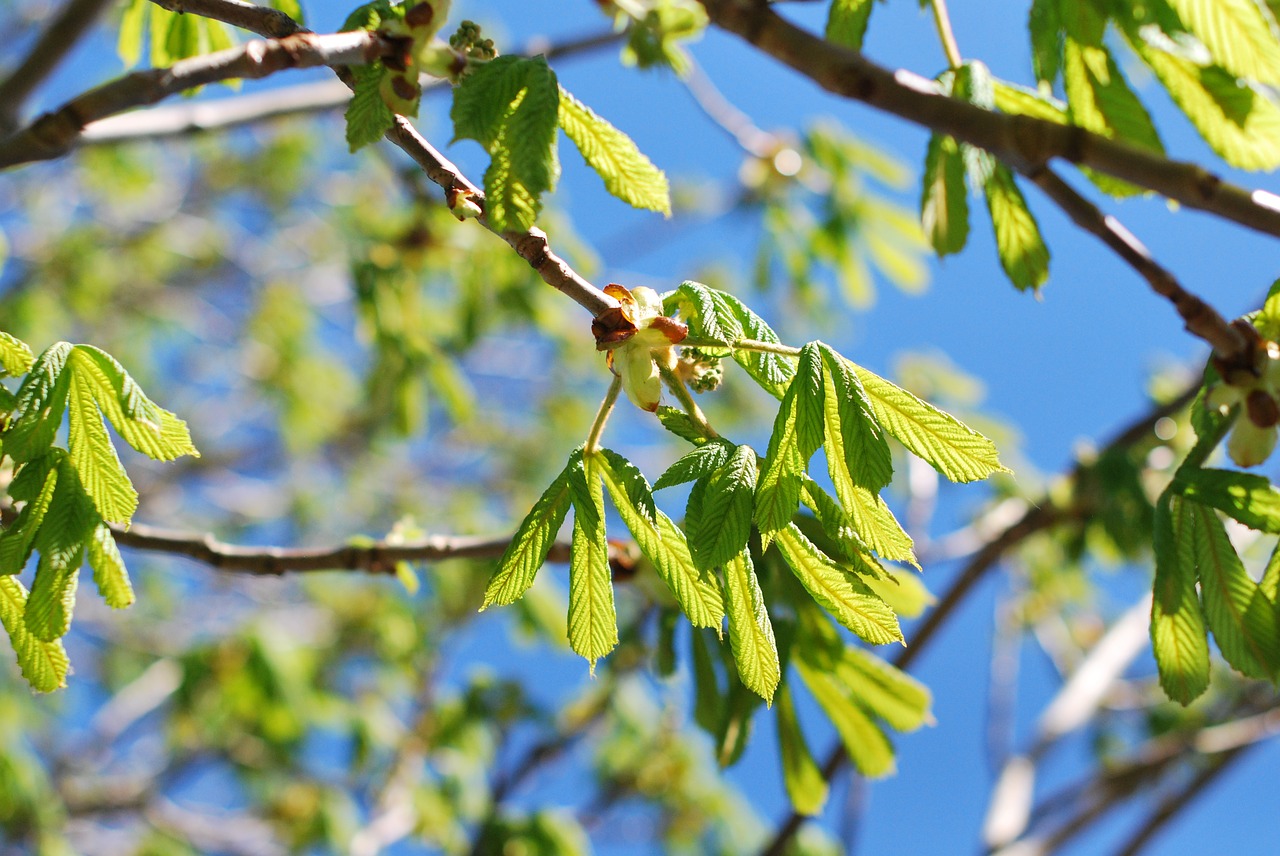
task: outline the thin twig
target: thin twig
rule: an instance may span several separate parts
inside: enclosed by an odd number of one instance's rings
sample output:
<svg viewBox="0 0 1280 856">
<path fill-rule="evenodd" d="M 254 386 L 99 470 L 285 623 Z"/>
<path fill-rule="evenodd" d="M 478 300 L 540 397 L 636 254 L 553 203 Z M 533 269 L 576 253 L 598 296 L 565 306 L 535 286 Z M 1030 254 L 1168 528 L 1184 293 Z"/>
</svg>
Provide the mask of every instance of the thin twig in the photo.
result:
<svg viewBox="0 0 1280 856">
<path fill-rule="evenodd" d="M 999 114 L 944 95 L 935 82 L 905 70 L 887 70 L 864 57 L 795 26 L 774 12 L 768 3 L 743 3 L 738 0 L 700 0 L 714 25 L 741 38 L 835 94 L 851 98 L 988 151 L 1026 175 L 1057 157 L 1083 165 L 1264 233 L 1280 237 L 1280 195 L 1237 186 L 1195 164 L 1167 159 L 1157 154 L 1068 125 L 1020 115 Z"/>
<path fill-rule="evenodd" d="M 433 561 L 455 558 L 484 558 L 501 556 L 511 538 L 481 538 L 458 536 L 433 536 L 408 543 L 387 541 L 316 548 L 248 547 L 228 544 L 208 534 L 169 530 L 134 523 L 129 529 L 112 525 L 112 533 L 118 545 L 128 548 L 188 557 L 218 570 L 262 576 L 277 576 L 289 573 L 337 570 L 352 570 L 375 574 L 392 574 L 398 562 Z M 563 562 L 568 560 L 569 544 L 556 542 L 548 555 L 548 561 Z"/>
</svg>

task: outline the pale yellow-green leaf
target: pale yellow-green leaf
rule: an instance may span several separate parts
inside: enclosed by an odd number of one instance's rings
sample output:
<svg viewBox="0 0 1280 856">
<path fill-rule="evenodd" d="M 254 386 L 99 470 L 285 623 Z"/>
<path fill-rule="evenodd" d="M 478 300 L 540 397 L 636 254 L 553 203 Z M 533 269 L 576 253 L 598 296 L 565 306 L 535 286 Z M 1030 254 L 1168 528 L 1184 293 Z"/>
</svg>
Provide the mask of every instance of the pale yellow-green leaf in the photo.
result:
<svg viewBox="0 0 1280 856">
<path fill-rule="evenodd" d="M 576 511 L 571 546 L 568 628 L 571 648 L 590 662 L 593 675 L 596 661 L 610 652 L 619 643 L 607 543 L 601 482 L 592 458 L 585 461 L 587 491 L 594 515 Z"/>
<path fill-rule="evenodd" d="M 776 543 L 797 578 L 816 601 L 842 624 L 867 642 L 881 644 L 903 640 L 896 616 L 886 603 L 871 591 L 862 580 L 838 565 L 818 550 L 792 523 L 775 534 Z"/>
<path fill-rule="evenodd" d="M 857 485 L 847 485 L 845 495 L 839 495 L 857 533 L 866 545 L 883 559 L 902 562 L 920 568 L 914 552 L 914 542 L 879 495 Z"/>
<path fill-rule="evenodd" d="M 1280 84 L 1280 46 L 1256 0 L 1169 0 L 1170 4 L 1190 31 L 1197 36 L 1221 66 L 1236 77 L 1272 84 Z"/>
<path fill-rule="evenodd" d="M 936 598 L 928 589 L 919 575 L 909 571 L 886 567 L 881 569 L 886 576 L 881 578 L 864 577 L 865 584 L 885 601 L 899 617 L 916 618 L 923 614 L 925 610 L 936 602 Z"/>
<path fill-rule="evenodd" d="M 45 642 L 36 638 L 27 628 L 23 617 L 27 600 L 27 593 L 23 585 L 16 577 L 0 574 L 0 621 L 7 632 L 18 663 L 24 677 L 35 691 L 50 692 L 65 686 L 69 662 L 61 641 Z"/>
<path fill-rule="evenodd" d="M 744 684 L 767 702 L 771 702 L 781 676 L 778 652 L 773 629 L 761 589 L 748 553 L 744 551 L 724 564 L 725 598 L 729 619 L 730 642 L 739 674 Z"/>
<path fill-rule="evenodd" d="M 1155 574 L 1150 632 L 1161 685 L 1170 698 L 1185 705 L 1203 693 L 1209 684 L 1209 651 L 1204 617 L 1196 590 L 1194 517 L 1187 500 L 1166 492 L 1157 504 L 1154 523 Z"/>
<path fill-rule="evenodd" d="M 1134 47 L 1208 144 L 1230 165 L 1246 170 L 1272 170 L 1280 166 L 1280 107 L 1260 91 L 1238 84 L 1227 72 L 1216 66 L 1202 67 L 1182 57 L 1140 42 L 1135 42 Z"/>
<path fill-rule="evenodd" d="M 795 661 L 799 675 L 835 727 L 846 750 L 860 773 L 870 778 L 879 778 L 892 774 L 896 768 L 894 750 L 883 731 L 852 698 L 848 687 L 828 673 L 812 667 L 801 658 Z"/>
<path fill-rule="evenodd" d="M 847 646 L 834 674 L 844 683 L 863 706 L 898 731 L 907 732 L 915 730 L 924 725 L 933 723 L 931 712 L 932 695 L 927 686 L 899 669 L 868 652 Z"/>
<path fill-rule="evenodd" d="M 69 629 L 74 608 L 78 583 L 79 569 L 83 556 L 83 550 L 64 553 L 42 552 L 24 614 L 25 626 L 35 638 L 47 642 L 55 641 L 65 635 Z"/>
<path fill-rule="evenodd" d="M 106 525 L 99 525 L 88 543 L 88 560 L 93 572 L 93 577 L 96 587 L 108 606 L 119 609 L 132 605 L 135 599 L 128 573 L 111 530 Z"/>
<path fill-rule="evenodd" d="M 74 371 L 71 378 L 67 407 L 69 416 L 68 444 L 69 458 L 79 474 L 80 481 L 105 521 L 128 524 L 137 507 L 138 497 L 106 431 L 101 415 L 95 405 L 93 390 L 82 373 Z"/>
<path fill-rule="evenodd" d="M 156 460 L 169 461 L 185 455 L 198 456 L 185 422 L 153 403 L 116 360 L 104 352 L 91 346 L 77 345 L 68 357 L 67 370 L 72 371 L 89 386 L 98 407 L 123 439 L 137 450 Z"/>
<path fill-rule="evenodd" d="M 10 334 L 0 331 L 0 368 L 9 375 L 18 375 L 26 373 L 34 363 L 34 356 L 28 345 Z M 2 242 L 4 238 L 0 237 L 0 265 L 3 261 Z"/>
<path fill-rule="evenodd" d="M 828 785 L 812 755 L 800 727 L 791 693 L 788 684 L 783 684 L 778 689 L 776 696 L 776 718 L 784 784 L 793 806 L 799 814 L 810 816 L 818 814 L 825 804 L 828 794 Z"/>
<path fill-rule="evenodd" d="M 671 214 L 669 187 L 666 176 L 638 149 L 633 141 L 561 87 L 559 103 L 559 122 L 561 127 L 578 148 L 587 163 L 600 175 L 611 194 L 637 208 L 660 212 L 667 216 Z"/>
<path fill-rule="evenodd" d="M 562 471 L 542 495 L 520 525 L 497 565 L 484 594 L 481 611 L 493 605 L 507 605 L 519 599 L 532 584 L 562 524 L 570 505 L 570 496 L 567 471 Z"/>
<path fill-rule="evenodd" d="M 996 162 L 992 173 L 983 188 L 992 222 L 998 253 L 1002 266 L 1013 285 L 1022 290 L 1040 288 L 1048 279 L 1049 252 L 1043 241 L 1038 225 L 1011 173 L 1002 163 Z"/>
<path fill-rule="evenodd" d="M 870 371 L 850 362 L 870 400 L 880 424 L 909 450 L 930 464 L 942 474 L 953 481 L 968 482 L 985 478 L 995 472 L 1009 472 L 999 461 L 997 450 L 991 440 L 944 412 Z"/>
</svg>

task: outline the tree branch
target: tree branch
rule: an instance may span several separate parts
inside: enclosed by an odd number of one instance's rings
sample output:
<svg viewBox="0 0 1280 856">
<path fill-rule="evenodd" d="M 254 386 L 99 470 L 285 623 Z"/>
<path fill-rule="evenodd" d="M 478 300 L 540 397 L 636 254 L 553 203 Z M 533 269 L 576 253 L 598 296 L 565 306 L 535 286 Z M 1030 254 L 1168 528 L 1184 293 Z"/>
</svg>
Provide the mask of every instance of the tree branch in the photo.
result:
<svg viewBox="0 0 1280 856">
<path fill-rule="evenodd" d="M 208 534 L 185 532 L 134 524 L 128 528 L 112 525 L 112 532 L 117 544 L 122 547 L 187 557 L 218 570 L 261 576 L 277 576 L 292 572 L 310 572 L 336 570 L 353 570 L 376 574 L 394 574 L 396 563 L 404 561 L 431 561 L 455 558 L 484 558 L 501 556 L 511 538 L 482 538 L 459 536 L 434 536 L 408 543 L 384 541 L 315 548 L 247 547 L 225 543 Z M 548 562 L 568 562 L 568 543 L 555 542 L 548 556 Z"/>
<path fill-rule="evenodd" d="M 943 95 L 935 83 L 906 70 L 891 71 L 872 62 L 861 54 L 836 45 L 799 28 L 776 14 L 767 3 L 754 0 L 700 0 L 713 24 L 736 35 L 835 94 L 863 102 L 911 122 L 986 150 L 1025 174 L 1031 174 L 1056 157 L 1088 167 L 1154 191 L 1192 208 L 1203 210 L 1265 234 L 1280 237 L 1280 196 L 1260 189 L 1251 190 L 1233 184 L 1195 164 L 1167 159 L 1139 148 L 1094 134 L 1080 128 L 1025 116 L 996 113 Z"/>
<path fill-rule="evenodd" d="M 6 135 L 16 128 L 24 103 L 40 84 L 46 80 L 93 25 L 112 0 L 69 0 L 36 41 L 26 56 L 0 84 L 0 134 Z"/>
<path fill-rule="evenodd" d="M 239 78 L 258 79 L 288 68 L 366 64 L 396 49 L 374 33 L 359 31 L 327 35 L 299 32 L 278 39 L 254 40 L 242 46 L 178 61 L 172 67 L 134 72 L 84 93 L 0 142 L 0 170 L 33 161 L 54 159 L 69 152 L 87 124 L 141 105 L 153 104 L 169 96 L 197 86 Z"/>
</svg>

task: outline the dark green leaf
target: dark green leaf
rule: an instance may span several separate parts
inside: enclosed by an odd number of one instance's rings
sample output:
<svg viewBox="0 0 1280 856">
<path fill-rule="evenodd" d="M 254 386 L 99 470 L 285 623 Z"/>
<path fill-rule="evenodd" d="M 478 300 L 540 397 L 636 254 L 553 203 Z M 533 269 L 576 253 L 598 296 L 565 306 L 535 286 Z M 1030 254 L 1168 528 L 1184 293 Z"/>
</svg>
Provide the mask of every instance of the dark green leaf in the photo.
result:
<svg viewBox="0 0 1280 856">
<path fill-rule="evenodd" d="M 743 445 L 737 447 L 728 461 L 708 476 L 698 480 L 690 494 L 686 515 L 685 528 L 694 561 L 700 570 L 709 571 L 726 563 L 745 548 L 751 529 L 753 501 L 757 476 L 756 452 L 750 447 Z"/>
<path fill-rule="evenodd" d="M 1264 476 L 1220 469 L 1187 468 L 1178 471 L 1174 481 L 1174 489 L 1190 499 L 1219 510 L 1255 530 L 1270 533 L 1280 533 L 1280 491 Z"/>
<path fill-rule="evenodd" d="M 825 37 L 832 42 L 856 50 L 861 50 L 873 4 L 872 0 L 832 0 L 825 29 Z"/>
<path fill-rule="evenodd" d="M 709 475 L 728 461 L 735 448 L 733 444 L 721 438 L 717 438 L 691 451 L 675 462 L 664 472 L 654 484 L 653 491 L 696 480 Z"/>
<path fill-rule="evenodd" d="M 939 257 L 959 252 L 966 245 L 969 228 L 967 195 L 964 162 L 960 145 L 953 137 L 936 133 L 931 136 L 926 156 L 921 199 L 921 221 L 925 235 Z"/>
</svg>

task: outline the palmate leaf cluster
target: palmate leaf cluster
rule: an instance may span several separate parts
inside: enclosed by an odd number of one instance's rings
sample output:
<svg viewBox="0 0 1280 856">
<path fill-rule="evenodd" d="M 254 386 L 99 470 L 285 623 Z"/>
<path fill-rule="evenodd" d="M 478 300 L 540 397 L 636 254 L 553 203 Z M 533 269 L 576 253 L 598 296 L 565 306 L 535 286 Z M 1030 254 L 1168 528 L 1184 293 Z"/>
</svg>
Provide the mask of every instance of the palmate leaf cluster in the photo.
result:
<svg viewBox="0 0 1280 856">
<path fill-rule="evenodd" d="M 689 281 L 663 297 L 665 311 L 686 323 L 700 353 L 735 359 L 754 382 L 781 400 L 766 454 L 715 434 L 682 411 L 661 406 L 657 413 L 662 425 L 694 446 L 651 484 L 636 466 L 611 449 L 579 447 L 525 518 L 488 584 L 482 608 L 513 603 L 529 589 L 571 509 L 573 513 L 567 628 L 571 648 L 594 664 L 618 644 L 605 493 L 649 566 L 666 585 L 674 606 L 692 625 L 696 720 L 716 738 L 721 763 L 731 763 L 745 746 L 747 724 L 758 701 L 776 701 L 788 785 L 802 810 L 812 810 L 822 797 L 805 784 L 815 774 L 787 687 L 789 666 L 833 722 L 861 771 L 871 776 L 893 770 L 893 750 L 883 729 L 911 730 L 928 720 L 929 696 L 924 688 L 881 659 L 845 642 L 836 623 L 870 646 L 903 641 L 897 614 L 918 615 L 927 596 L 906 570 L 894 570 L 881 562 L 916 563 L 911 541 L 879 494 L 894 475 L 890 436 L 954 481 L 973 481 L 1003 470 L 992 443 L 942 411 L 848 360 L 822 341 L 788 349 L 762 319 L 729 293 Z M 692 482 L 680 527 L 657 507 L 653 492 Z M 823 449 L 834 496 L 806 472 L 817 449 Z M 729 646 L 716 645 L 727 618 Z M 674 645 L 669 624 L 660 647 Z"/>
<path fill-rule="evenodd" d="M 15 393 L 0 387 L 0 408 L 6 415 L 0 435 L 0 450 L 12 469 L 7 496 L 19 508 L 0 533 L 0 616 L 24 676 L 34 689 L 47 692 L 64 686 L 69 663 L 60 641 L 70 628 L 80 568 L 87 561 L 100 594 L 111 608 L 125 608 L 134 600 L 130 579 L 108 524 L 128 524 L 137 506 L 137 495 L 106 431 L 104 418 L 129 445 L 153 459 L 167 461 L 196 453 L 185 423 L 150 400 L 116 360 L 96 347 L 57 342 L 36 358 L 24 342 L 0 332 L 0 377 L 25 375 Z M 34 552 L 40 554 L 30 592 L 18 578 Z M 53 445 L 66 417 L 66 448 Z"/>
</svg>

